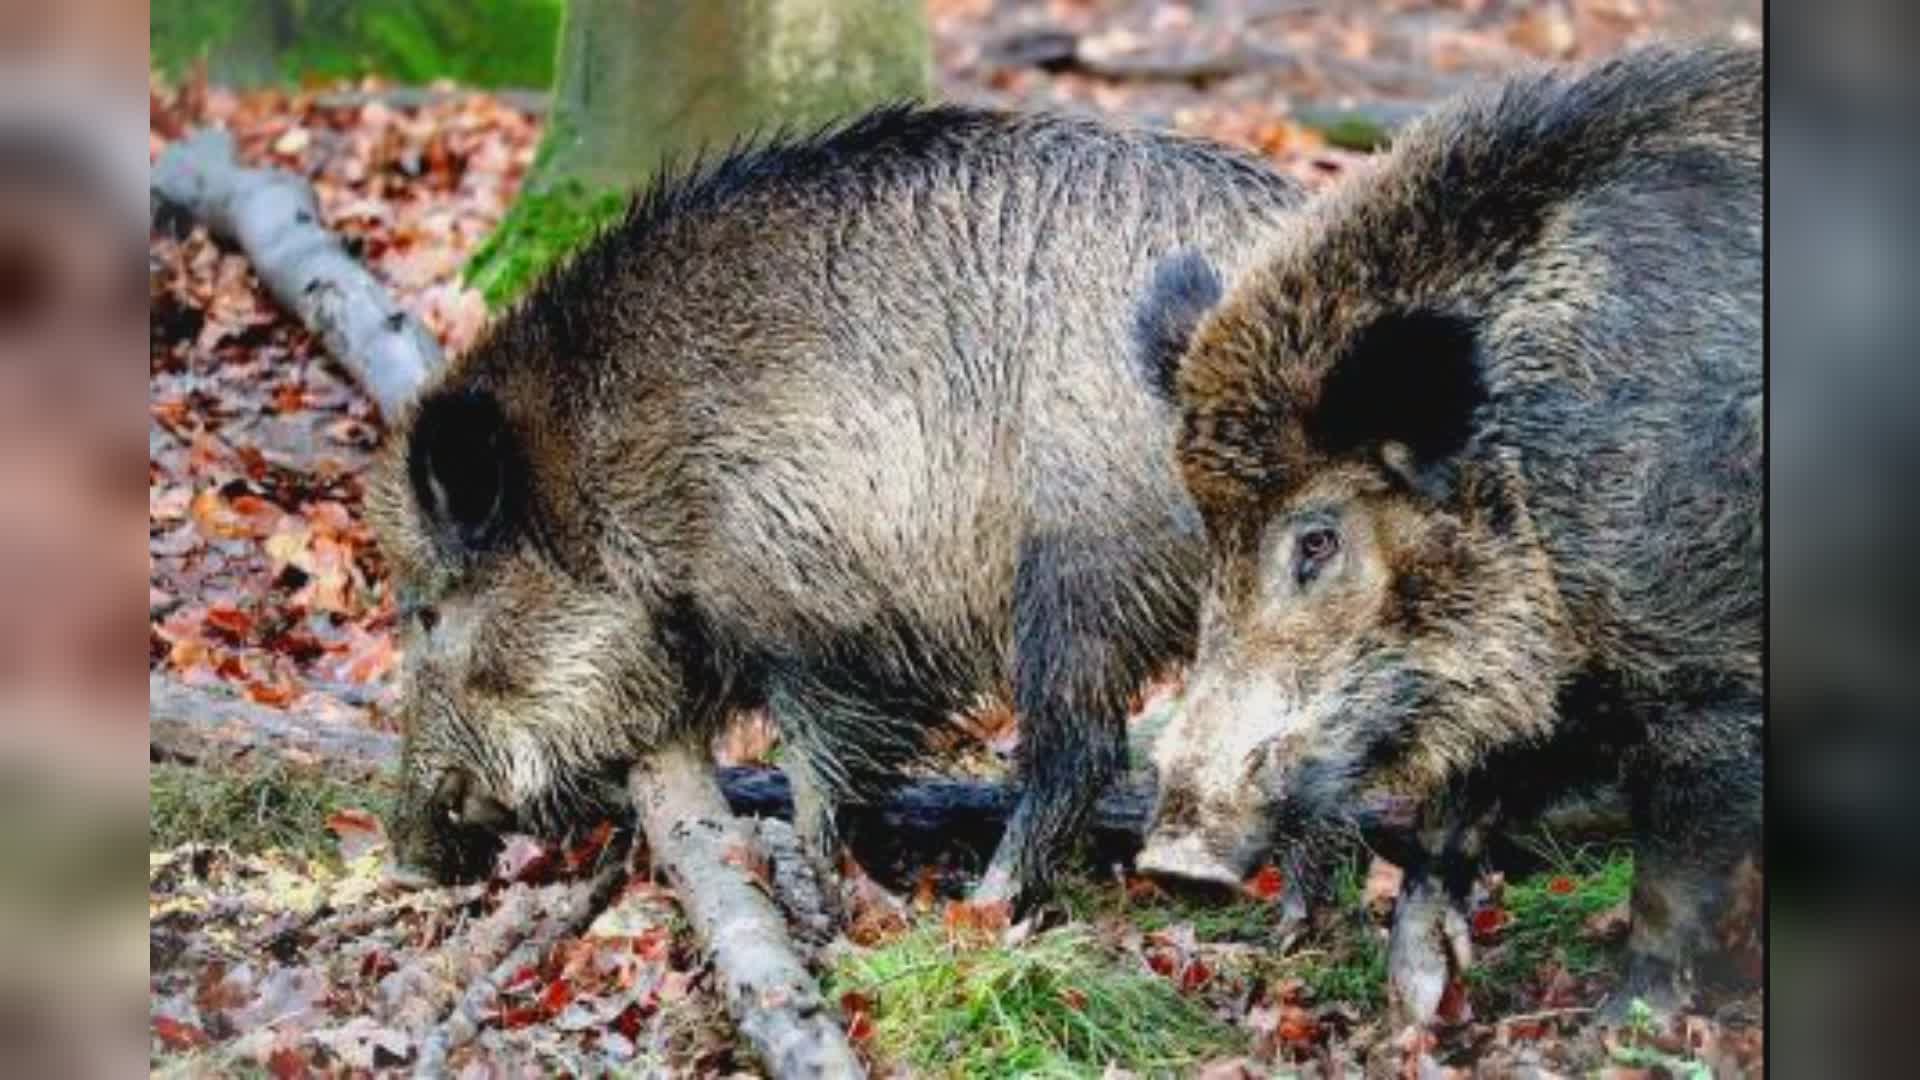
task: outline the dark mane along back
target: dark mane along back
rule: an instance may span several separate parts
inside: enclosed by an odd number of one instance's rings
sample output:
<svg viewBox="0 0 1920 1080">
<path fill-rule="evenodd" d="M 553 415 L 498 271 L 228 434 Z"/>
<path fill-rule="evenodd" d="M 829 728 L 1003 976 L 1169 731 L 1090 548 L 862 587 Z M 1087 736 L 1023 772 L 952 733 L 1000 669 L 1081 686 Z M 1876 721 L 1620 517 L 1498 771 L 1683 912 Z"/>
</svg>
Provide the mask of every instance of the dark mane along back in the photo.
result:
<svg viewBox="0 0 1920 1080">
<path fill-rule="evenodd" d="M 1457 267 L 1476 262 L 1502 263 L 1536 236 L 1550 209 L 1616 180 L 1652 170 L 1683 170 L 1710 161 L 1757 160 L 1761 149 L 1762 59 L 1754 50 L 1723 48 L 1680 51 L 1650 47 L 1626 54 L 1581 74 L 1550 72 L 1510 80 L 1499 89 L 1444 107 L 1409 130 L 1377 184 L 1398 188 L 1393 198 L 1369 195 L 1381 211 L 1340 218 L 1321 243 L 1322 250 L 1342 253 L 1341 264 L 1371 266 L 1391 277 L 1399 267 Z"/>
</svg>

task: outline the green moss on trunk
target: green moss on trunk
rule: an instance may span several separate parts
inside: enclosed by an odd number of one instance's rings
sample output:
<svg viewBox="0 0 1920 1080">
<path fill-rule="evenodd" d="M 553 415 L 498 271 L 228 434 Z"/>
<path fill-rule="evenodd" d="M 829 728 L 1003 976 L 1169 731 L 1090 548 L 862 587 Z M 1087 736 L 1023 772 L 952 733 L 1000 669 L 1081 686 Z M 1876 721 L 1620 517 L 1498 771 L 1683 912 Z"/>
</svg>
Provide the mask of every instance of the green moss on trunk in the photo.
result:
<svg viewBox="0 0 1920 1080">
<path fill-rule="evenodd" d="M 548 127 L 518 205 L 470 263 L 465 275 L 496 309 L 509 302 L 552 264 L 615 215 L 630 193 L 669 167 L 772 132 L 811 130 L 884 102 L 926 97 L 931 86 L 931 41 L 923 8 L 893 0 L 703 0 L 698 5 L 651 0 L 572 0 L 566 12 Z"/>
<path fill-rule="evenodd" d="M 472 255 L 463 274 L 468 284 L 481 292 L 489 306 L 498 309 L 510 303 L 563 258 L 621 214 L 629 198 L 622 191 L 592 191 L 579 181 L 563 181 L 542 192 L 526 192 L 515 201 L 505 218 Z"/>
</svg>

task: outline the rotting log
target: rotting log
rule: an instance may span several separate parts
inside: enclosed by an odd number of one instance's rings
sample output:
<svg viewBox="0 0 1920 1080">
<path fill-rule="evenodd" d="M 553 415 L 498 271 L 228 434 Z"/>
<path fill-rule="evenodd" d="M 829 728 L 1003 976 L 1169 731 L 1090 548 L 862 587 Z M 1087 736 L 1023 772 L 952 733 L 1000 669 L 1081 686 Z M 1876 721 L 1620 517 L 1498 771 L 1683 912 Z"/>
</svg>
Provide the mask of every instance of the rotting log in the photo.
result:
<svg viewBox="0 0 1920 1080">
<path fill-rule="evenodd" d="M 154 166 L 149 188 L 160 201 L 205 224 L 215 237 L 242 250 L 274 298 L 314 333 L 329 353 L 349 371 L 389 419 L 397 416 L 444 361 L 435 337 L 390 295 L 323 224 L 314 192 L 306 181 L 280 169 L 243 167 L 236 162 L 233 137 L 226 131 L 208 128 L 169 146 Z"/>
<path fill-rule="evenodd" d="M 837 1009 L 825 999 L 794 947 L 785 919 L 772 900 L 771 864 L 756 842 L 750 825 L 730 813 L 704 752 L 673 744 L 644 757 L 629 773 L 629 788 L 655 871 L 668 877 L 706 956 L 710 959 L 719 991 L 738 1030 L 774 1077 L 851 1077 L 865 1074 L 845 1035 Z"/>
<path fill-rule="evenodd" d="M 209 688 L 187 686 L 157 675 L 150 677 L 150 755 L 153 759 L 242 763 L 263 758 L 324 767 L 352 779 L 371 779 L 394 768 L 399 756 L 399 735 L 328 720 L 310 707 L 272 708 Z M 841 832 L 866 869 L 883 880 L 899 881 L 922 866 L 948 857 L 967 865 L 992 851 L 1013 804 L 1013 791 L 993 781 L 950 778 L 917 778 L 902 784 L 879 802 L 843 806 Z M 1139 773 L 1101 795 L 1091 820 L 1088 851 L 1096 868 L 1129 861 L 1138 848 L 1153 799 L 1151 776 Z M 1556 807 L 1540 825 L 1495 848 L 1496 865 L 1517 865 L 1535 832 L 1550 831 L 1562 845 L 1619 837 L 1627 832 L 1626 809 L 1619 799 L 1601 797 Z M 721 767 L 715 779 L 733 813 L 749 817 L 792 819 L 791 788 L 781 770 L 763 767 Z"/>
</svg>

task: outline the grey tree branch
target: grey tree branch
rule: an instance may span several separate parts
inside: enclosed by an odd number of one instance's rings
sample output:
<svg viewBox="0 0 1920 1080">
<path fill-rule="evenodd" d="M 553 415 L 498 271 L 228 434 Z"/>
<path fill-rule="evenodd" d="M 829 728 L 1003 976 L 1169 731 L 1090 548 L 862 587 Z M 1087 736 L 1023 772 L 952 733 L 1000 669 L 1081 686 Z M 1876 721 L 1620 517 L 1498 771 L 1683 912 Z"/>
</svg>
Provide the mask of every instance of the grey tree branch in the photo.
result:
<svg viewBox="0 0 1920 1080">
<path fill-rule="evenodd" d="M 318 336 L 329 353 L 351 373 L 389 419 L 397 415 L 444 361 L 438 343 L 419 321 L 395 303 L 390 295 L 322 224 L 313 191 L 305 181 L 282 170 L 243 167 L 236 163 L 232 135 L 210 128 L 171 145 L 152 169 L 150 190 L 158 198 L 206 224 L 213 235 L 242 249 L 273 296 Z"/>
<path fill-rule="evenodd" d="M 825 1000 L 794 948 L 783 916 L 769 897 L 771 869 L 746 825 L 731 815 L 704 753 L 673 744 L 636 763 L 629 775 L 629 788 L 656 872 L 667 875 L 715 972 L 717 986 L 736 1025 L 774 1077 L 859 1077 L 865 1073 L 845 1037 L 837 1010 Z"/>
</svg>

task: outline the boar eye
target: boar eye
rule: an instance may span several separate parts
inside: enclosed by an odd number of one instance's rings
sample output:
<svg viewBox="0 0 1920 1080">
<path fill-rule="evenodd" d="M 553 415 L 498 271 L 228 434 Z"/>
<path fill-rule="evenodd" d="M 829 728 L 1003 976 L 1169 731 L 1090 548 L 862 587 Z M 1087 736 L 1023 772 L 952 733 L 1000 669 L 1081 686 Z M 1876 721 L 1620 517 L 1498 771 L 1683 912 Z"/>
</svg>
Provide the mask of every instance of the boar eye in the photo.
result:
<svg viewBox="0 0 1920 1080">
<path fill-rule="evenodd" d="M 1339 549 L 1339 538 L 1332 528 L 1322 526 L 1309 529 L 1299 536 L 1294 563 L 1296 582 L 1303 585 L 1315 577 Z"/>
</svg>

